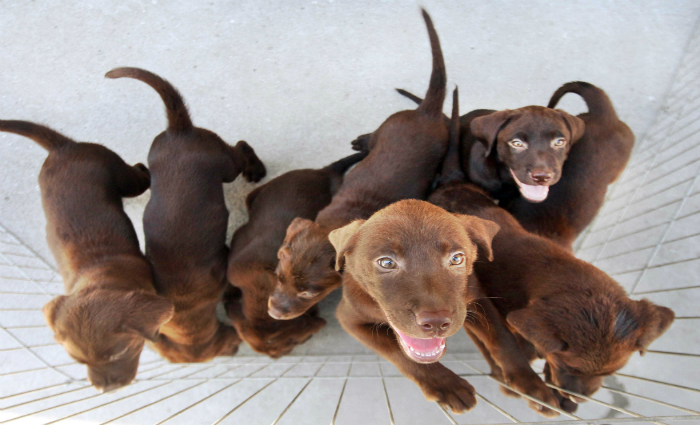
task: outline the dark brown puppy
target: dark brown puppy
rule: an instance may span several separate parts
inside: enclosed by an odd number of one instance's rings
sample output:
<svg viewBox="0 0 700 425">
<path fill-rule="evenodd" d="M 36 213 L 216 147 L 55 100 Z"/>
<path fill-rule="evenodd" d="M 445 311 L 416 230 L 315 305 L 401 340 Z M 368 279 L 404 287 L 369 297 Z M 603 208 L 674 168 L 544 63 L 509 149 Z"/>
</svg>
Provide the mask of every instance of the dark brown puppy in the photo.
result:
<svg viewBox="0 0 700 425">
<path fill-rule="evenodd" d="M 433 63 L 431 78 L 425 101 L 415 110 L 402 111 L 392 115 L 372 134 L 370 142 L 372 149 L 368 156 L 348 173 L 341 188 L 329 206 L 320 212 L 315 222 L 308 220 L 297 220 L 291 224 L 279 254 L 280 261 L 278 268 L 279 284 L 271 299 L 271 304 L 280 314 L 280 318 L 290 319 L 298 316 L 342 284 L 340 276 L 332 267 L 335 260 L 335 251 L 327 239 L 327 233 L 356 219 L 365 219 L 385 206 L 402 199 L 422 199 L 426 197 L 447 148 L 448 140 L 448 129 L 442 118 L 442 106 L 445 98 L 446 74 L 438 37 L 428 14 L 423 11 L 432 49 Z"/>
<path fill-rule="evenodd" d="M 555 185 L 563 175 L 562 169 L 571 148 L 584 134 L 584 123 L 580 118 L 572 116 L 563 111 L 537 106 L 527 106 L 519 109 L 498 111 L 488 110 L 475 110 L 461 117 L 460 121 L 461 133 L 461 153 L 463 168 L 471 181 L 489 191 L 493 197 L 501 201 L 521 197 L 529 203 L 543 202 L 548 196 L 549 187 Z M 419 103 L 420 98 L 398 88 L 398 92 Z"/>
<path fill-rule="evenodd" d="M 146 254 L 153 266 L 156 290 L 175 304 L 175 314 L 170 322 L 161 329 L 161 338 L 154 345 L 161 355 L 173 362 L 200 362 L 207 361 L 218 355 L 230 355 L 235 353 L 241 340 L 234 329 L 220 323 L 215 316 L 216 307 L 226 286 L 226 264 L 228 251 L 225 242 L 228 214 L 225 204 L 222 183 L 231 182 L 241 173 L 250 181 L 259 181 L 265 174 L 265 169 L 251 147 L 242 141 L 232 148 L 211 131 L 194 127 L 181 97 L 171 84 L 154 74 L 137 68 L 118 68 L 106 74 L 108 78 L 135 78 L 151 86 L 164 101 L 168 118 L 168 128 L 154 139 L 148 158 L 151 175 L 151 197 L 144 212 L 144 230 L 146 238 Z"/>
<path fill-rule="evenodd" d="M 517 342 L 505 325 L 499 314 L 482 289 L 476 276 L 472 273 L 469 277 L 468 285 L 471 302 L 467 305 L 468 311 L 473 311 L 473 317 L 469 317 L 464 323 L 465 329 L 491 366 L 493 376 L 518 391 L 542 401 L 555 408 L 560 408 L 557 399 L 553 393 L 530 367 L 528 358 L 522 352 Z M 454 93 L 452 118 L 450 124 L 450 144 L 437 181 L 438 187 L 427 200 L 441 206 L 455 207 L 442 195 L 444 188 L 464 183 L 466 179 L 459 160 L 460 140 L 460 121 L 458 105 L 458 94 L 456 89 Z M 528 399 L 529 406 L 548 418 L 557 416 L 558 412 Z M 502 391 L 509 396 L 520 395 L 501 386 Z"/>
<path fill-rule="evenodd" d="M 228 315 L 241 338 L 256 351 L 274 358 L 289 354 L 296 345 L 303 343 L 325 326 L 326 321 L 311 312 L 287 321 L 274 320 L 280 315 L 271 306 L 268 313 L 269 298 L 278 282 L 275 272 L 278 263 L 277 252 L 284 239 L 287 227 L 294 220 L 306 219 L 313 220 L 321 209 L 328 205 L 342 183 L 344 172 L 367 155 L 359 152 L 321 169 L 307 169 L 290 171 L 259 187 L 249 194 L 246 200 L 249 222 L 235 231 L 232 239 L 227 274 L 229 282 L 241 291 L 242 300 L 229 299 L 225 303 Z"/>
<path fill-rule="evenodd" d="M 668 308 L 655 305 L 645 299 L 639 301 L 631 300 L 620 285 L 606 274 L 590 264 L 576 258 L 566 249 L 548 239 L 527 232 L 508 212 L 497 206 L 484 192 L 473 185 L 464 183 L 445 185 L 431 195 L 431 201 L 452 212 L 469 214 L 495 222 L 502 228 L 492 242 L 494 261 L 475 263 L 475 274 L 483 289 L 507 325 L 497 325 L 504 337 L 506 326 L 520 340 L 522 353 L 531 361 L 537 356 L 547 359 L 545 371 L 546 381 L 566 390 L 557 392 L 561 408 L 569 412 L 576 411 L 577 403 L 586 401 L 567 392 L 590 396 L 600 388 L 604 376 L 610 375 L 624 366 L 636 350 L 643 354 L 651 342 L 665 332 L 674 320 L 674 313 Z M 498 352 L 499 346 L 485 338 L 477 337 L 486 349 L 485 355 L 491 354 L 492 372 L 497 375 L 508 367 Z"/>
<path fill-rule="evenodd" d="M 629 160 L 635 141 L 634 135 L 625 123 L 620 121 L 610 100 L 603 90 L 584 82 L 572 82 L 564 85 L 554 93 L 548 107 L 553 108 L 566 93 L 578 93 L 587 104 L 589 112 L 578 116 L 585 124 L 585 134 L 572 148 L 562 170 L 562 177 L 558 184 L 552 187 L 551 192 L 545 201 L 539 204 L 532 204 L 518 196 L 502 204 L 527 230 L 547 237 L 570 249 L 577 237 L 592 221 L 600 209 L 604 201 L 608 185 L 617 179 Z"/>
<path fill-rule="evenodd" d="M 122 206 L 122 197 L 132 197 L 143 193 L 149 186 L 149 172 L 141 163 L 130 167 L 115 153 L 99 144 L 77 143 L 46 127 L 22 121 L 0 121 L 0 131 L 18 134 L 32 139 L 49 152 L 39 175 L 43 206 L 47 221 L 47 241 L 63 278 L 66 295 L 56 297 L 43 307 L 44 316 L 56 339 L 76 361 L 87 365 L 89 381 L 101 392 L 110 391 L 128 384 L 134 379 L 145 340 L 156 340 L 159 328 L 173 316 L 173 304 L 156 294 L 150 266 L 141 252 L 135 231 Z"/>
<path fill-rule="evenodd" d="M 469 216 L 451 214 L 424 201 L 403 199 L 375 213 L 367 220 L 357 220 L 330 233 L 329 237 L 338 254 L 336 269 L 344 271 L 343 297 L 336 311 L 337 317 L 344 329 L 364 344 L 392 362 L 401 372 L 419 386 L 428 400 L 435 401 L 458 414 L 470 409 L 476 404 L 474 389 L 468 382 L 437 362 L 445 352 L 447 338 L 460 330 L 466 317 L 468 304 L 473 296 L 467 284 L 479 247 L 486 253 L 482 261 L 490 258 L 490 241 L 499 228 L 494 223 Z"/>
</svg>

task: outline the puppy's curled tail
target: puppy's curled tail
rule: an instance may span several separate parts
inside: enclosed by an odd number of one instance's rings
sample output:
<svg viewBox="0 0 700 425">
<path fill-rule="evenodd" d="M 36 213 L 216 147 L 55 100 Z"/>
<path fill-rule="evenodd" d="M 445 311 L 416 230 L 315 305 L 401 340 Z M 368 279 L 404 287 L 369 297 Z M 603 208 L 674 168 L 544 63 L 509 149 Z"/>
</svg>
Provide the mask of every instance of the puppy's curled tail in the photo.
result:
<svg viewBox="0 0 700 425">
<path fill-rule="evenodd" d="M 440 117 L 442 116 L 442 109 L 446 94 L 446 85 L 447 81 L 446 70 L 442 53 L 439 39 L 429 15 L 424 9 L 421 9 L 427 28 L 430 41 L 433 62 L 432 63 L 432 72 L 428 90 L 424 99 L 417 109 L 418 112 L 426 115 Z"/>
<path fill-rule="evenodd" d="M 460 157 L 460 119 L 459 110 L 458 87 L 455 87 L 453 94 L 453 99 L 452 114 L 449 125 L 449 143 L 447 152 L 443 161 L 441 171 L 437 181 L 438 185 L 442 185 L 454 182 L 462 182 L 466 180 L 465 174 L 462 172 Z"/>
<path fill-rule="evenodd" d="M 126 77 L 139 80 L 149 85 L 158 93 L 165 104 L 168 122 L 168 130 L 177 133 L 182 133 L 190 131 L 193 127 L 189 114 L 182 97 L 178 91 L 166 80 L 153 73 L 139 68 L 127 67 L 121 67 L 112 70 L 105 74 L 105 77 L 113 79 Z"/>
<path fill-rule="evenodd" d="M 363 159 L 368 155 L 369 151 L 364 150 L 357 153 L 350 155 L 330 164 L 326 167 L 335 173 L 342 176 L 349 168 Z"/>
<path fill-rule="evenodd" d="M 25 121 L 15 120 L 0 120 L 0 131 L 12 133 L 26 137 L 31 139 L 48 151 L 50 151 L 74 143 L 72 140 L 53 130 L 45 126 Z"/>
<path fill-rule="evenodd" d="M 566 83 L 562 86 L 554 93 L 549 102 L 548 108 L 554 108 L 561 98 L 567 93 L 575 93 L 582 97 L 586 103 L 589 111 L 588 114 L 591 118 L 604 119 L 602 118 L 617 119 L 617 114 L 609 98 L 605 92 L 599 88 L 589 83 L 578 81 Z"/>
</svg>

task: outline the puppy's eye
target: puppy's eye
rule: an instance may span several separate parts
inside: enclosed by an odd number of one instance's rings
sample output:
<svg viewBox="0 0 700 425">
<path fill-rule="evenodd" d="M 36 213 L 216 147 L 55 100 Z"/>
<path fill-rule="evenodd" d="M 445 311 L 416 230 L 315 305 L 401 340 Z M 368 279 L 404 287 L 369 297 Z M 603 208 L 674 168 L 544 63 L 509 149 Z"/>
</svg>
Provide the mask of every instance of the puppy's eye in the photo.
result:
<svg viewBox="0 0 700 425">
<path fill-rule="evenodd" d="M 510 141 L 509 140 L 508 144 L 513 147 L 517 149 L 527 148 L 527 144 L 521 140 L 519 139 L 514 139 Z"/>
<path fill-rule="evenodd" d="M 553 141 L 552 145 L 556 147 L 562 147 L 566 145 L 566 139 L 562 138 L 558 138 Z"/>
<path fill-rule="evenodd" d="M 450 264 L 453 265 L 461 265 L 465 260 L 465 255 L 462 253 L 455 253 L 450 259 Z"/>
<path fill-rule="evenodd" d="M 378 258 L 377 262 L 382 268 L 389 269 L 396 269 L 397 265 L 395 261 L 388 257 L 383 257 L 379 259 Z"/>
<path fill-rule="evenodd" d="M 306 291 L 305 291 L 298 294 L 298 296 L 299 298 L 308 299 L 314 298 L 318 296 L 320 294 L 316 292 Z"/>
</svg>

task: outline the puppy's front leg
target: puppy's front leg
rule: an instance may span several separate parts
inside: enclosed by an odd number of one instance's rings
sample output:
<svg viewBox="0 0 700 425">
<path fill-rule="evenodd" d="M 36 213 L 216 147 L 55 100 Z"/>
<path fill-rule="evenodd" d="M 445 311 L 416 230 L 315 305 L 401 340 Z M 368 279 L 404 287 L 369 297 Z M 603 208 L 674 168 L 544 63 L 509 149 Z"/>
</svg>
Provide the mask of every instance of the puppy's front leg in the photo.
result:
<svg viewBox="0 0 700 425">
<path fill-rule="evenodd" d="M 560 407 L 553 392 L 532 369 L 529 364 L 528 360 L 520 348 L 514 336 L 506 326 L 497 310 L 481 290 L 477 289 L 479 297 L 470 304 L 473 310 L 483 314 L 483 317 L 468 318 L 464 325 L 468 335 L 472 338 L 491 366 L 493 376 L 523 393 L 554 406 Z M 528 399 L 529 406 L 544 416 L 549 417 L 557 417 L 558 413 Z M 503 391 L 510 396 L 510 391 Z"/>
<path fill-rule="evenodd" d="M 455 413 L 461 414 L 473 408 L 476 404 L 475 390 L 469 383 L 444 366 L 439 363 L 425 364 L 420 364 L 411 360 L 403 353 L 393 332 L 384 325 L 377 328 L 376 324 L 365 323 L 343 297 L 336 311 L 338 319 L 345 330 L 366 346 L 372 349 L 396 366 L 402 373 L 418 385 L 427 399 L 436 402 Z"/>
</svg>

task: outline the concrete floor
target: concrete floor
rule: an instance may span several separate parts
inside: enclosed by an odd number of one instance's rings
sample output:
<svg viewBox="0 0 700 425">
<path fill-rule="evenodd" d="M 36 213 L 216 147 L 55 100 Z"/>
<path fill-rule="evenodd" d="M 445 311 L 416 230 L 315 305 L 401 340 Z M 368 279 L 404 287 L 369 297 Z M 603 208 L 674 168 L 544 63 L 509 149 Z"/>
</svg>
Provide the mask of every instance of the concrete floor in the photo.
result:
<svg viewBox="0 0 700 425">
<path fill-rule="evenodd" d="M 399 86 L 423 94 L 430 74 L 430 50 L 417 4 L 394 1 L 341 3 L 330 1 L 223 2 L 189 3 L 180 1 L 100 2 L 3 2 L 0 29 L 0 118 L 31 120 L 46 124 L 78 140 L 99 142 L 118 152 L 130 163 L 145 161 L 152 138 L 164 128 L 163 106 L 157 95 L 148 87 L 136 81 L 103 79 L 104 72 L 118 66 L 140 66 L 169 79 L 185 95 L 195 124 L 212 130 L 230 142 L 247 139 L 267 166 L 271 178 L 293 168 L 319 167 L 351 152 L 348 143 L 358 135 L 374 130 L 390 114 L 413 105 L 391 90 Z M 584 1 L 570 2 L 422 2 L 432 16 L 442 42 L 450 86 L 460 85 L 462 113 L 478 108 L 514 108 L 530 104 L 545 104 L 554 90 L 568 80 L 586 80 L 607 90 L 621 116 L 641 139 L 660 108 L 700 11 L 697 1 Z M 46 153 L 27 139 L 0 133 L 0 223 L 53 265 L 54 261 L 46 245 L 37 176 Z M 241 180 L 227 186 L 227 201 L 232 212 L 229 233 L 246 220 L 242 199 L 254 186 Z M 126 208 L 141 234 L 141 214 L 148 198 L 147 194 L 126 202 Z M 575 114 L 583 110 L 582 102 L 569 96 L 560 106 Z M 303 352 L 330 346 L 324 336 Z M 341 345 L 352 351 L 363 351 L 362 346 Z M 339 331 L 330 325 L 327 332 L 329 339 Z"/>
</svg>

